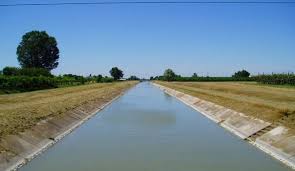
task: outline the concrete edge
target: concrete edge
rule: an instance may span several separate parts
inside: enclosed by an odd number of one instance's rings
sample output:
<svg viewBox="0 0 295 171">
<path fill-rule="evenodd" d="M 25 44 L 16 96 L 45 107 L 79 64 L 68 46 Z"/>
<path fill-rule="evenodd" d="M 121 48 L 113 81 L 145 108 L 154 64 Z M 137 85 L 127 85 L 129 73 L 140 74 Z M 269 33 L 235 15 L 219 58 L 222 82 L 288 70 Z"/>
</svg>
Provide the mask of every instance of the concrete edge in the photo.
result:
<svg viewBox="0 0 295 171">
<path fill-rule="evenodd" d="M 235 130 L 236 129 L 234 129 L 229 125 L 228 125 L 221 123 L 220 126 L 224 128 L 233 134 L 237 136 L 242 139 L 246 139 L 247 137 L 247 136 L 240 132 Z"/>
<path fill-rule="evenodd" d="M 289 167 L 295 170 L 295 163 L 293 161 L 289 160 L 289 158 L 284 156 L 286 156 L 286 154 L 282 152 L 279 152 L 277 149 L 270 145 L 266 144 L 262 142 L 256 141 L 250 141 L 248 142 L 257 148 L 261 150 L 267 154 L 283 163 Z"/>
<path fill-rule="evenodd" d="M 203 115 L 216 123 L 220 123 L 222 121 L 218 119 L 211 116 L 206 112 L 200 109 L 195 107 L 195 106 L 191 104 L 176 96 L 175 94 L 171 93 L 165 89 L 166 87 L 164 89 L 164 86 L 154 83 L 151 83 L 156 87 L 157 87 L 163 91 L 167 94 L 168 94 L 176 98 L 185 104 L 189 106 L 199 112 Z M 176 93 L 178 93 L 178 91 L 172 89 L 170 89 Z M 197 99 L 199 98 L 194 97 Z"/>
<path fill-rule="evenodd" d="M 126 93 L 131 87 L 122 92 L 111 100 L 105 103 L 98 107 L 98 109 L 93 112 L 71 127 L 55 137 L 54 140 L 47 140 L 50 141 L 46 143 L 42 146 L 36 150 L 30 152 L 30 154 L 29 154 L 24 157 L 16 156 L 17 159 L 12 161 L 14 162 L 13 163 L 9 163 L 7 168 L 4 169 L 4 171 L 16 171 L 33 159 L 44 152 L 48 149 L 50 148 L 65 137 L 67 135 L 74 131 L 75 129 L 79 127 L 84 123 L 90 119 L 95 116 L 102 110 L 113 102 L 118 99 Z"/>
<path fill-rule="evenodd" d="M 237 112 L 231 109 L 229 109 L 211 102 L 206 101 L 190 95 L 186 94 L 170 88 L 166 87 L 163 86 L 156 83 L 151 83 L 155 86 L 162 90 L 166 93 L 176 98 L 192 108 L 198 111 L 203 115 L 215 122 L 221 125 L 225 128 L 230 130 L 231 132 L 239 134 L 238 136 L 244 139 L 248 137 L 248 136 L 237 130 L 235 130 L 234 126 L 227 124 L 222 123 L 227 120 L 226 119 L 222 119 L 218 117 L 211 114 L 211 111 L 207 111 L 202 109 L 196 105 L 195 104 L 191 104 L 187 101 L 184 100 L 186 99 L 182 99 L 182 98 L 185 94 L 186 96 L 192 98 L 197 100 L 195 101 L 201 101 L 210 105 L 214 106 L 213 108 L 221 107 L 222 108 L 228 110 L 228 112 L 232 112 L 233 113 L 232 116 L 242 117 L 246 117 L 253 120 L 253 121 L 257 121 L 265 124 L 265 126 L 269 126 L 271 124 L 269 123 L 264 121 L 253 117 L 250 117 L 242 113 Z M 177 94 L 182 94 L 182 96 L 180 97 L 177 96 Z M 258 129 L 257 133 L 259 131 Z"/>
<path fill-rule="evenodd" d="M 172 96 L 189 106 L 196 110 L 205 116 L 210 119 L 217 123 L 220 123 L 220 126 L 224 128 L 240 138 L 244 139 L 245 140 L 247 139 L 250 144 L 254 146 L 272 157 L 283 163 L 289 167 L 293 169 L 295 169 L 295 165 L 294 161 L 289 160 L 289 159 L 287 156 L 289 155 L 283 152 L 279 151 L 278 150 L 278 149 L 272 146 L 261 141 L 253 141 L 247 138 L 247 136 L 246 136 L 240 132 L 233 129 L 227 124 L 222 124 L 223 121 L 219 122 L 216 122 L 218 119 L 213 118 L 209 116 L 207 114 L 181 99 L 175 95 L 177 93 L 170 93 L 165 89 L 171 89 L 158 84 L 154 83 L 152 83 L 154 86 L 159 88 L 165 92 L 166 93 Z M 178 92 L 177 90 L 172 89 L 174 92 Z M 248 115 L 242 114 L 243 115 L 247 116 Z M 183 93 L 181 92 L 179 92 L 179 93 Z"/>
<path fill-rule="evenodd" d="M 206 112 L 195 106 L 176 96 L 176 94 L 186 94 L 181 92 L 180 92 L 176 90 L 166 87 L 163 86 L 155 83 L 151 83 L 155 86 L 159 88 L 165 92 L 166 93 L 174 97 L 182 102 L 187 105 L 201 113 L 201 114 L 205 116 L 216 123 L 220 123 L 220 125 L 224 128 L 228 130 L 232 133 L 243 139 L 248 138 L 245 135 L 237 131 L 228 125 L 222 124 L 223 121 L 217 118 L 212 116 Z M 175 93 L 171 93 L 172 90 Z M 200 99 L 196 97 L 194 97 L 197 99 Z"/>
</svg>

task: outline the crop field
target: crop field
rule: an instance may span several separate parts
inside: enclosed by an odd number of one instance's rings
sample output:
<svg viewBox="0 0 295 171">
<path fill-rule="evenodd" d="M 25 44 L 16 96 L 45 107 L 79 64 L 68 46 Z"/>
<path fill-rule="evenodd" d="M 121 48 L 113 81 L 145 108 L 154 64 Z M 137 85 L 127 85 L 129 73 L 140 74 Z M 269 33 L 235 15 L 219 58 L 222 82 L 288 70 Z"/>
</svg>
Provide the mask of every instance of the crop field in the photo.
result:
<svg viewBox="0 0 295 171">
<path fill-rule="evenodd" d="M 4 95 L 0 95 L 0 138 L 8 134 L 14 134 L 29 128 L 34 125 L 41 120 L 45 119 L 49 117 L 57 117 L 63 115 L 67 111 L 80 106 L 81 105 L 85 105 L 93 103 L 105 102 L 110 100 L 137 83 L 136 81 L 127 81 L 125 82 L 103 83 L 97 83 L 93 84 L 61 88 L 22 93 Z"/>
<path fill-rule="evenodd" d="M 165 86 L 197 97 L 201 99 L 209 101 L 246 114 L 258 118 L 271 122 L 275 122 L 280 120 L 281 123 L 291 128 L 295 129 L 295 87 L 285 86 L 271 86 L 255 83 L 257 82 L 168 82 L 156 81 L 156 83 L 160 84 Z"/>
</svg>

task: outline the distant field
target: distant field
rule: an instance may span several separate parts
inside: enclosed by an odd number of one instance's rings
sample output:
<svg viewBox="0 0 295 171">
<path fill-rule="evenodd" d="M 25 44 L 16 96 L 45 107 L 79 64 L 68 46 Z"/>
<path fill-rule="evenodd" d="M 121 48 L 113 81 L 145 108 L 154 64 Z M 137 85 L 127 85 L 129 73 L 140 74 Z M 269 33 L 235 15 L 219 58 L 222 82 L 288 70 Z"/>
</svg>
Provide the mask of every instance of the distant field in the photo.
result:
<svg viewBox="0 0 295 171">
<path fill-rule="evenodd" d="M 290 86 L 270 86 L 266 85 L 258 84 L 254 82 L 168 82 L 156 81 L 160 84 L 177 90 L 197 97 L 229 108 L 252 116 L 272 122 L 277 121 L 281 119 L 282 123 L 288 127 L 295 128 L 295 88 Z"/>
<path fill-rule="evenodd" d="M 0 95 L 0 138 L 5 135 L 17 133 L 31 127 L 41 120 L 50 117 L 56 117 L 60 116 L 65 113 L 65 112 L 81 105 L 87 105 L 95 103 L 100 103 L 108 101 L 118 95 L 125 90 L 136 84 L 136 81 L 130 81 L 126 82 L 106 83 L 98 83 L 80 86 L 69 87 L 23 93 L 12 94 L 6 95 Z"/>
</svg>

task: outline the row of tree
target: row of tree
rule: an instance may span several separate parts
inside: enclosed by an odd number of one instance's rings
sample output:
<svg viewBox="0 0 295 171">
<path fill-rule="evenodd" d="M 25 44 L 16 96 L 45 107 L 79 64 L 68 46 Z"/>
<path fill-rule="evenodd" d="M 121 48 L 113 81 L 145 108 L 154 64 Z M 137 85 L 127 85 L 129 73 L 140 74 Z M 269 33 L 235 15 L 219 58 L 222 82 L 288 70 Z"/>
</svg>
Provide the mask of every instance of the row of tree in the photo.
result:
<svg viewBox="0 0 295 171">
<path fill-rule="evenodd" d="M 235 73 L 230 77 L 208 77 L 210 76 L 205 77 L 201 77 L 199 76 L 195 73 L 190 77 L 184 77 L 180 75 L 175 74 L 175 72 L 171 69 L 166 69 L 163 74 L 162 76 L 150 77 L 150 80 L 154 80 L 173 81 L 252 81 L 254 80 L 250 77 L 250 73 L 248 71 L 244 70 L 239 71 Z"/>
<path fill-rule="evenodd" d="M 238 71 L 234 73 L 231 77 L 212 77 L 206 76 L 208 77 L 202 77 L 198 76 L 195 72 L 191 77 L 184 77 L 180 75 L 175 74 L 175 72 L 171 69 L 166 69 L 163 74 L 162 76 L 151 77 L 150 80 L 174 81 L 200 81 L 198 82 L 205 81 L 255 81 L 259 83 L 267 84 L 280 85 L 295 85 L 295 74 L 293 73 L 272 74 L 268 74 L 256 75 L 250 77 L 250 73 L 248 71 L 244 70 Z"/>
<path fill-rule="evenodd" d="M 295 74 L 293 73 L 284 73 L 280 74 L 270 74 L 264 75 L 266 74 L 256 76 L 255 79 L 255 81 L 265 84 L 280 85 L 295 85 Z"/>
</svg>

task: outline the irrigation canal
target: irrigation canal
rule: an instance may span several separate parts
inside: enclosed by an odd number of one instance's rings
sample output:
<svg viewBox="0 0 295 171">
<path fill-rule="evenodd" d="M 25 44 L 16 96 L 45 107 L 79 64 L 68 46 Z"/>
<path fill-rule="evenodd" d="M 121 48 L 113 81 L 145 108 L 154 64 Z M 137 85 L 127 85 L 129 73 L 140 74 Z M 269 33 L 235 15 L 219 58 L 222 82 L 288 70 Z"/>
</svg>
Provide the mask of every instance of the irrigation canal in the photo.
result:
<svg viewBox="0 0 295 171">
<path fill-rule="evenodd" d="M 223 129 L 199 113 L 177 100 L 163 92 L 149 83 L 140 83 L 129 91 L 124 95 L 100 112 L 94 117 L 58 143 L 20 169 L 22 171 L 50 171 L 54 170 L 71 171 L 215 171 L 286 171 L 290 169 L 254 147 Z"/>
</svg>

